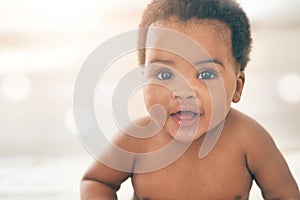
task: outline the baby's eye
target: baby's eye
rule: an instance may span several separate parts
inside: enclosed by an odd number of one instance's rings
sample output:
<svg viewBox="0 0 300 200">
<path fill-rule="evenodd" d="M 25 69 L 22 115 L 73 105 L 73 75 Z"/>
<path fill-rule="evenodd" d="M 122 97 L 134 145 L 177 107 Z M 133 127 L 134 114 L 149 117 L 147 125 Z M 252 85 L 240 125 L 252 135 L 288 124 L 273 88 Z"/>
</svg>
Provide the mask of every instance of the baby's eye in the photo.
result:
<svg viewBox="0 0 300 200">
<path fill-rule="evenodd" d="M 198 75 L 198 79 L 209 80 L 217 77 L 217 73 L 215 71 L 211 70 L 205 70 L 199 73 L 201 74 Z"/>
<path fill-rule="evenodd" d="M 156 73 L 156 77 L 161 80 L 169 80 L 173 78 L 173 73 L 168 70 L 161 70 Z"/>
</svg>

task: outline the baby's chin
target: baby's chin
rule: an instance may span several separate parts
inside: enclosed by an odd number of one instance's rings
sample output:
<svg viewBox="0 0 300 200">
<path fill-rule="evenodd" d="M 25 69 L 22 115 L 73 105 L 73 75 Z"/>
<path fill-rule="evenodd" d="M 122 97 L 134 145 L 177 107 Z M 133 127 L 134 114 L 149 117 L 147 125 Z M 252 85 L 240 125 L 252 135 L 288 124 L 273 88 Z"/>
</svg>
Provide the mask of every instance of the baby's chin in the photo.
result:
<svg viewBox="0 0 300 200">
<path fill-rule="evenodd" d="M 172 138 L 177 141 L 183 143 L 192 143 L 202 137 L 206 132 L 202 130 L 192 129 L 187 130 L 185 129 L 180 130 L 180 129 L 175 133 L 169 133 Z"/>
</svg>

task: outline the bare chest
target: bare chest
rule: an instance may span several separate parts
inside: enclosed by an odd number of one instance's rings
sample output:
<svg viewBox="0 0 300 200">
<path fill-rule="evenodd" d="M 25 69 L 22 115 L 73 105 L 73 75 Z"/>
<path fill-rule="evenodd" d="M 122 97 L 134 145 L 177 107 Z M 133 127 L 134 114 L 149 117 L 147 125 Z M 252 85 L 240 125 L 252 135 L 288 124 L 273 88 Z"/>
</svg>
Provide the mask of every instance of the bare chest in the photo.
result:
<svg viewBox="0 0 300 200">
<path fill-rule="evenodd" d="M 132 180 L 137 199 L 164 200 L 173 199 L 171 200 L 182 199 L 190 200 L 205 199 L 248 199 L 249 192 L 252 184 L 252 179 L 248 171 L 245 163 L 242 157 L 238 154 L 219 153 L 217 158 L 213 155 L 204 159 L 198 159 L 197 157 L 188 155 L 184 156 L 165 168 L 153 172 L 137 174 L 133 175 Z"/>
</svg>

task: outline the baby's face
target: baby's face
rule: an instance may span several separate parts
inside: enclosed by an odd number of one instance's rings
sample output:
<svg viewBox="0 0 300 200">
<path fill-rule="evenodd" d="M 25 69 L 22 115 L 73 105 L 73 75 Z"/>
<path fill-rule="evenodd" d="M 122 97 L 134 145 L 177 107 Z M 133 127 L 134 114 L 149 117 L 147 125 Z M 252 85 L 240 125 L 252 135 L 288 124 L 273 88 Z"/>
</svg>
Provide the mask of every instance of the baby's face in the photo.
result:
<svg viewBox="0 0 300 200">
<path fill-rule="evenodd" d="M 152 111 L 151 117 L 159 123 L 163 125 L 163 131 L 172 137 L 184 142 L 196 140 L 213 127 L 215 127 L 223 121 L 230 109 L 231 101 L 238 95 L 236 89 L 241 90 L 243 83 L 241 79 L 241 72 L 237 72 L 234 60 L 232 56 L 230 32 L 227 27 L 219 22 L 213 21 L 203 21 L 191 20 L 185 23 L 171 20 L 154 24 L 150 27 L 169 29 L 185 34 L 182 38 L 168 33 L 157 31 L 148 32 L 148 42 L 150 46 L 159 48 L 148 49 L 146 52 L 146 59 L 144 75 L 149 84 L 143 88 L 145 104 L 149 112 L 153 105 L 160 105 L 165 111 L 167 119 L 163 120 Z M 198 47 L 191 45 L 185 40 L 189 37 L 200 46 Z M 172 52 L 160 49 L 171 45 Z"/>
</svg>

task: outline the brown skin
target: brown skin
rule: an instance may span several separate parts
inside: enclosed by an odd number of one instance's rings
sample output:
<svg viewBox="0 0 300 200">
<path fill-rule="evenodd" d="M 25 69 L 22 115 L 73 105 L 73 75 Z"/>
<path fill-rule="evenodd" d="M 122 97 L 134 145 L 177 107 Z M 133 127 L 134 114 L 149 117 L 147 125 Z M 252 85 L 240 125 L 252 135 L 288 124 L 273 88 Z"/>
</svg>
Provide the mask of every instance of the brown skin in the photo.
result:
<svg viewBox="0 0 300 200">
<path fill-rule="evenodd" d="M 187 200 L 202 199 L 248 199 L 253 179 L 257 182 L 265 199 L 286 199 L 296 200 L 300 199 L 298 187 L 289 170 L 287 164 L 268 133 L 254 120 L 230 107 L 232 101 L 239 102 L 245 80 L 244 73 L 236 69 L 234 60 L 231 53 L 231 47 L 226 40 L 230 32 L 227 27 L 219 22 L 210 20 L 191 20 L 187 22 L 180 22 L 175 19 L 170 19 L 168 23 L 158 22 L 152 26 L 172 29 L 184 33 L 202 45 L 211 57 L 222 63 L 210 63 L 206 66 L 197 70 L 189 63 L 178 56 L 158 50 L 147 51 L 147 64 L 150 64 L 149 69 L 151 79 L 151 64 L 167 67 L 175 76 L 178 72 L 187 80 L 192 87 L 191 93 L 177 87 L 175 92 L 158 85 L 151 84 L 144 88 L 145 103 L 148 110 L 155 104 L 163 105 L 167 113 L 167 119 L 161 131 L 152 137 L 145 139 L 130 136 L 121 132 L 113 143 L 119 147 L 130 152 L 141 153 L 153 152 L 163 147 L 173 140 L 184 143 L 191 142 L 191 144 L 181 157 L 171 164 L 161 169 L 146 173 L 134 173 L 134 167 L 144 164 L 137 158 L 131 163 L 133 172 L 122 172 L 111 168 L 99 162 L 94 162 L 84 175 L 81 186 L 81 199 L 86 200 L 90 199 L 101 200 L 116 199 L 116 192 L 123 181 L 131 176 L 136 199 L 166 200 L 183 199 Z M 199 127 L 193 136 L 186 136 L 185 133 L 198 126 L 193 125 L 184 128 L 183 134 L 176 135 L 179 128 L 172 117 L 172 113 L 178 110 L 179 103 L 185 99 L 196 99 L 198 103 L 194 105 L 202 114 L 197 123 Z M 199 159 L 198 153 L 208 129 L 221 125 L 223 121 L 224 124 L 220 138 L 212 150 L 206 157 Z M 217 71 L 217 76 L 207 80 L 198 77 L 204 68 Z M 151 119 L 145 118 L 138 121 L 141 126 L 149 124 Z M 218 96 L 220 91 L 217 86 L 222 82 L 225 94 Z M 212 99 L 210 94 L 215 92 L 218 98 Z M 172 80 L 163 80 L 164 83 Z M 223 112 L 218 114 L 219 109 Z M 223 103 L 217 100 L 222 99 Z M 221 28 L 218 32 L 217 27 Z"/>
</svg>

